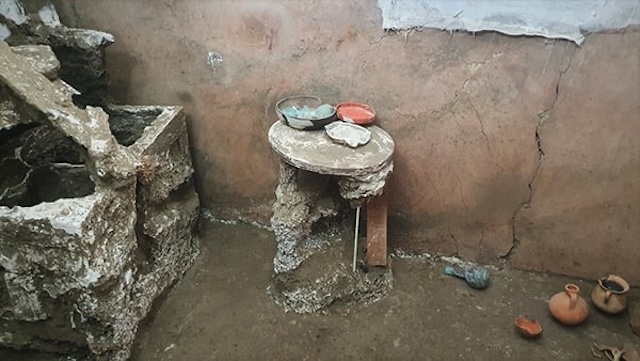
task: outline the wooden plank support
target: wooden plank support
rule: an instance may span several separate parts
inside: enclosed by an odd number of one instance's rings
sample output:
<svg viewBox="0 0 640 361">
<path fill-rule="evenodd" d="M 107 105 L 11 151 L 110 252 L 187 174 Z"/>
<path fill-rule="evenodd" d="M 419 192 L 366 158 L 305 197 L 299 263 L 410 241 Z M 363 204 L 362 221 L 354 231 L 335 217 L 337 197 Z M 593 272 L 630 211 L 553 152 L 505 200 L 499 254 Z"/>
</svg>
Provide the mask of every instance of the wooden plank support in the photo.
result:
<svg viewBox="0 0 640 361">
<path fill-rule="evenodd" d="M 367 204 L 367 210 L 366 214 L 367 220 L 367 242 L 366 255 L 368 266 L 387 266 L 387 199 L 385 190 L 382 195 L 372 198 Z"/>
</svg>

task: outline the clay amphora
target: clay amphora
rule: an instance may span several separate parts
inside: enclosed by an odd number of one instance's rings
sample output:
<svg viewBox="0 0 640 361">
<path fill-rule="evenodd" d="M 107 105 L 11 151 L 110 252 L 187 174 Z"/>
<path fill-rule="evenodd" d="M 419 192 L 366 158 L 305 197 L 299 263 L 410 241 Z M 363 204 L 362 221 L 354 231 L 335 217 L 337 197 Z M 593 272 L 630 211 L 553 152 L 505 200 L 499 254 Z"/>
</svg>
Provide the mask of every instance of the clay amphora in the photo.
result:
<svg viewBox="0 0 640 361">
<path fill-rule="evenodd" d="M 629 290 L 629 285 L 625 280 L 618 276 L 614 275 L 609 275 L 598 280 L 598 284 L 594 288 L 591 294 L 592 301 L 597 308 L 607 313 L 616 314 L 624 311 L 627 307 L 627 294 Z"/>
<path fill-rule="evenodd" d="M 578 286 L 574 284 L 566 284 L 564 288 L 566 291 L 555 294 L 549 301 L 548 306 L 550 312 L 556 320 L 566 325 L 577 325 L 583 322 L 589 315 L 589 308 L 586 302 L 579 294 L 580 290 Z"/>
</svg>

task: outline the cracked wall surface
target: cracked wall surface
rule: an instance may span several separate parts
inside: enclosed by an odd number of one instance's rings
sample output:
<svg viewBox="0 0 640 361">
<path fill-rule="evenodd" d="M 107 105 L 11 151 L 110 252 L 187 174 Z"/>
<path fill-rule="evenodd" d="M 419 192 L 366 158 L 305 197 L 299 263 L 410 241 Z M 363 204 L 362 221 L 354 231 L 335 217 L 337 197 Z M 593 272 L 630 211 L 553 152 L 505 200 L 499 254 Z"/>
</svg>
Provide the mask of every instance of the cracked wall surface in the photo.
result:
<svg viewBox="0 0 640 361">
<path fill-rule="evenodd" d="M 538 132 L 544 152 L 544 160 L 531 184 L 532 196 L 527 206 L 522 208 L 515 218 L 515 235 L 521 243 L 512 258 L 513 263 L 528 269 L 544 270 L 552 266 L 555 272 L 581 275 L 592 278 L 609 273 L 628 275 L 637 285 L 640 281 L 640 249 L 638 245 L 638 220 L 640 216 L 640 144 L 637 138 L 640 132 L 640 33 L 633 33 L 615 36 L 592 38 L 593 46 L 575 52 L 558 85 L 557 100 L 549 111 L 548 117 L 540 126 Z"/>
<path fill-rule="evenodd" d="M 389 182 L 389 246 L 463 257 L 470 260 L 589 277 L 616 271 L 627 276 L 632 283 L 640 284 L 636 246 L 640 226 L 630 221 L 638 218 L 640 153 L 630 137 L 638 132 L 639 66 L 640 33 L 632 27 L 621 33 L 589 34 L 580 48 L 567 41 L 486 33 L 476 34 L 423 31 L 384 32 L 376 0 L 337 3 L 333 6 L 311 1 L 285 2 L 168 0 L 159 5 L 152 1 L 98 0 L 57 2 L 63 22 L 108 31 L 119 40 L 106 51 L 114 96 L 125 103 L 180 102 L 189 116 L 198 185 L 204 204 L 221 215 L 232 214 L 268 222 L 279 166 L 269 147 L 266 132 L 275 119 L 274 104 L 284 96 L 310 92 L 326 101 L 353 100 L 367 102 L 377 110 L 379 124 L 395 138 L 394 173 Z M 601 257 L 610 248 L 612 257 Z M 217 62 L 207 61 L 215 53 Z"/>
</svg>

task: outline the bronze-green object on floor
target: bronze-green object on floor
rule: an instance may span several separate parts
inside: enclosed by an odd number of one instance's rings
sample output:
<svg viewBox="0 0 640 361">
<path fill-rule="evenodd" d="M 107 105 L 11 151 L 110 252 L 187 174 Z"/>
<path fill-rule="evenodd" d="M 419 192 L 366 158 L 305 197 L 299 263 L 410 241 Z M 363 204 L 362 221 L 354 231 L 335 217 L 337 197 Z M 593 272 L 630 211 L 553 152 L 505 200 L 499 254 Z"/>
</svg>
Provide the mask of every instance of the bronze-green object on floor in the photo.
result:
<svg viewBox="0 0 640 361">
<path fill-rule="evenodd" d="M 486 268 L 480 266 L 476 266 L 466 269 L 457 269 L 448 265 L 445 269 L 445 274 L 454 276 L 465 280 L 469 286 L 475 289 L 484 289 L 488 287 L 489 283 L 489 274 Z"/>
</svg>

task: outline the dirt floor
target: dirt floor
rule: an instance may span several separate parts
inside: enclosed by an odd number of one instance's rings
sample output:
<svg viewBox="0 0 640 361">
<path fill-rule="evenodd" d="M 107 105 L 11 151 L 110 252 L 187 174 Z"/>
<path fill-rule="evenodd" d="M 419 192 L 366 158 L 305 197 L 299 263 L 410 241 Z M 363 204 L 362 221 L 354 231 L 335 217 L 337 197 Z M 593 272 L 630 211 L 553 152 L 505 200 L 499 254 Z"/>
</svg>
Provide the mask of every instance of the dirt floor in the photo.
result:
<svg viewBox="0 0 640 361">
<path fill-rule="evenodd" d="M 445 263 L 424 258 L 393 258 L 392 265 L 395 279 L 393 289 L 388 297 L 369 307 L 347 314 L 331 311 L 325 314 L 303 315 L 284 313 L 268 296 L 266 290 L 272 274 L 272 260 L 275 250 L 275 241 L 269 231 L 247 225 L 231 225 L 207 222 L 204 227 L 201 253 L 194 266 L 155 311 L 142 327 L 132 357 L 133 361 L 278 360 L 568 360 L 574 361 L 597 360 L 590 352 L 591 342 L 621 346 L 625 342 L 635 343 L 640 349 L 640 338 L 631 334 L 627 315 L 607 316 L 593 309 L 587 322 L 578 327 L 568 328 L 555 323 L 547 314 L 547 300 L 570 281 L 580 286 L 587 300 L 594 282 L 507 270 L 502 271 L 492 270 L 492 284 L 487 290 L 477 291 L 470 288 L 461 280 L 441 274 Z M 513 320 L 521 313 L 541 321 L 544 329 L 543 336 L 536 340 L 526 340 L 514 333 Z M 42 358 L 0 349 L 0 360 L 46 360 Z"/>
</svg>

